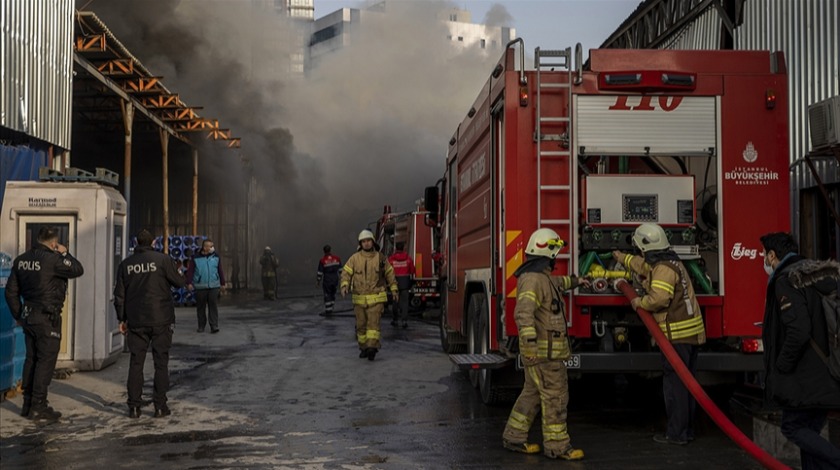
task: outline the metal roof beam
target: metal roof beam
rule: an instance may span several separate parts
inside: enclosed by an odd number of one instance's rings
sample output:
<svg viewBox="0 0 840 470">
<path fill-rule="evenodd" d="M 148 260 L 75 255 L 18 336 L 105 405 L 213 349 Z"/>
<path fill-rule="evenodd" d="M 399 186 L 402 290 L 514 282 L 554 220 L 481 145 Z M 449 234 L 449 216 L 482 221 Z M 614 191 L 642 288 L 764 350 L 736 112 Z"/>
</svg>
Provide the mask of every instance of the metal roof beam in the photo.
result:
<svg viewBox="0 0 840 470">
<path fill-rule="evenodd" d="M 148 118 L 160 128 L 177 139 L 193 147 L 192 142 L 178 133 L 178 132 L 145 107 L 134 97 L 130 95 L 118 84 L 104 75 L 90 62 L 74 52 L 74 62 L 81 67 L 100 82 L 123 100 L 130 101 L 135 105 L 136 110 Z"/>
<path fill-rule="evenodd" d="M 718 5 L 721 0 L 648 0 L 602 44 L 600 48 L 654 49 L 658 47 L 667 41 L 672 35 L 680 30 L 704 12 L 712 5 Z"/>
</svg>

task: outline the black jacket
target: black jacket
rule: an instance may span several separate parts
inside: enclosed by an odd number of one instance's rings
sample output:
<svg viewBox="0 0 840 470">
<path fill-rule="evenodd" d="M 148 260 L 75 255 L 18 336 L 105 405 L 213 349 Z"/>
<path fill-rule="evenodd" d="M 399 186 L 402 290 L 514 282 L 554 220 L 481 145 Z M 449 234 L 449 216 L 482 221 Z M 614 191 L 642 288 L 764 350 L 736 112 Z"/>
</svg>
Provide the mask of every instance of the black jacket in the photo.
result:
<svg viewBox="0 0 840 470">
<path fill-rule="evenodd" d="M 5 292 L 5 297 L 14 318 L 19 321 L 22 307 L 20 297 L 23 297 L 24 303 L 33 307 L 39 311 L 46 311 L 52 313 L 59 313 L 63 306 L 66 294 L 68 280 L 82 275 L 84 271 L 81 263 L 68 253 L 61 255 L 43 244 L 39 244 L 33 248 L 17 257 L 14 261 Z"/>
<path fill-rule="evenodd" d="M 764 356 L 766 374 L 765 383 L 765 398 L 769 404 L 788 409 L 818 408 L 823 409 L 840 409 L 840 384 L 831 377 L 828 368 L 810 344 L 812 337 L 824 353 L 828 351 L 827 327 L 821 303 L 820 293 L 826 294 L 837 288 L 837 280 L 840 276 L 840 264 L 833 261 L 812 261 L 796 255 L 782 261 L 773 273 L 768 283 L 763 328 Z"/>
<path fill-rule="evenodd" d="M 127 323 L 129 328 L 169 325 L 175 322 L 174 305 L 170 286 L 178 288 L 185 286 L 185 279 L 178 271 L 174 261 L 166 254 L 154 251 L 151 247 L 136 247 L 133 255 L 123 260 L 118 269 L 116 284 L 114 290 L 114 303 L 118 320 Z"/>
</svg>

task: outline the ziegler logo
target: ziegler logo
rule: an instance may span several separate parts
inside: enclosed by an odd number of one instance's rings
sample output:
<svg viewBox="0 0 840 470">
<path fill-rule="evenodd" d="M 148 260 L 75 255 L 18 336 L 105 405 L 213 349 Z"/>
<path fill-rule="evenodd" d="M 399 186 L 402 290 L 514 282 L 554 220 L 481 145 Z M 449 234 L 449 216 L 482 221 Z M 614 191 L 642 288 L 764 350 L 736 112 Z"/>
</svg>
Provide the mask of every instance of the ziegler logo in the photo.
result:
<svg viewBox="0 0 840 470">
<path fill-rule="evenodd" d="M 672 111 L 678 108 L 683 100 L 683 96 L 668 96 L 662 95 L 657 97 L 657 102 L 653 102 L 653 96 L 645 95 L 638 97 L 638 103 L 633 105 L 628 105 L 628 99 L 631 98 L 637 99 L 637 97 L 628 95 L 618 95 L 613 105 L 607 109 L 612 110 L 654 111 L 658 108 L 666 112 Z"/>
<path fill-rule="evenodd" d="M 746 248 L 742 246 L 742 243 L 738 242 L 740 243 L 735 243 L 731 251 L 731 258 L 735 260 L 739 260 L 745 258 L 752 260 L 756 259 L 759 255 L 763 257 L 763 253 L 760 253 L 759 250 Z"/>
</svg>

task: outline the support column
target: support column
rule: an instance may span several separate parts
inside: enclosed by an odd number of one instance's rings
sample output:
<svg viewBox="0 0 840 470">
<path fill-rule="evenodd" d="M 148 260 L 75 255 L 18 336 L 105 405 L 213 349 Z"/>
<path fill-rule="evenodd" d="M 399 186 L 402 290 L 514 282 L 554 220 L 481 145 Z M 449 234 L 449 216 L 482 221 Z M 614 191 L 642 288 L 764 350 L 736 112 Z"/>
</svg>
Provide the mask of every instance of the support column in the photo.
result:
<svg viewBox="0 0 840 470">
<path fill-rule="evenodd" d="M 192 235 L 198 234 L 198 219 L 197 221 L 198 213 L 198 149 L 194 148 L 192 153 L 193 161 L 193 174 L 192 197 Z"/>
<path fill-rule="evenodd" d="M 169 211 L 168 188 L 169 181 L 168 178 L 168 151 L 169 135 L 164 129 L 160 129 L 160 134 L 162 154 L 162 173 L 163 195 L 163 249 L 164 253 L 169 253 Z"/>
<path fill-rule="evenodd" d="M 123 173 L 124 189 L 124 197 L 126 201 L 127 212 L 130 212 L 131 204 L 131 176 L 132 154 L 132 135 L 134 111 L 134 107 L 131 101 L 120 100 L 120 107 L 123 119 L 125 140 L 124 145 L 124 169 Z"/>
</svg>

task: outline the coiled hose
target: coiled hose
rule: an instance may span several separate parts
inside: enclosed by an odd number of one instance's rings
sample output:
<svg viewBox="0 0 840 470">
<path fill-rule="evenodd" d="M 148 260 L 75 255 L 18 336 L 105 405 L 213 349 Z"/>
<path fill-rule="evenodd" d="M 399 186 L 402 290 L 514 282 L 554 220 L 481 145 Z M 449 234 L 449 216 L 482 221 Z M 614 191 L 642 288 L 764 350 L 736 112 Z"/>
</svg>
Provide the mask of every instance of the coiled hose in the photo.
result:
<svg viewBox="0 0 840 470">
<path fill-rule="evenodd" d="M 790 469 L 785 465 L 778 461 L 748 438 L 730 421 L 708 396 L 687 368 L 661 330 L 659 326 L 650 313 L 640 307 L 635 310 L 656 341 L 666 358 L 697 402 L 724 433 L 753 458 L 766 468 L 775 470 Z M 615 281 L 615 287 L 623 293 L 629 300 L 638 297 L 637 293 L 628 282 L 623 279 Z"/>
</svg>

